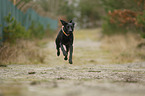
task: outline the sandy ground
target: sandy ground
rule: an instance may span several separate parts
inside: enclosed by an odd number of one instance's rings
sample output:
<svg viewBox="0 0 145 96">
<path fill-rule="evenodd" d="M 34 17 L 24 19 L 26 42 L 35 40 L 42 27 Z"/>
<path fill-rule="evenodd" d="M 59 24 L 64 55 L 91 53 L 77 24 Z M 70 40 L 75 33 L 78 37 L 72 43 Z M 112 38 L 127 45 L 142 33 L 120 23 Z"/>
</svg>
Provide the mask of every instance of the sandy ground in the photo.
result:
<svg viewBox="0 0 145 96">
<path fill-rule="evenodd" d="M 101 43 L 102 42 L 96 39 L 99 33 L 94 31 L 92 32 L 84 33 L 81 36 L 81 32 L 76 34 L 76 38 L 74 44 L 73 64 L 71 65 L 66 61 L 63 60 L 64 56 L 57 57 L 55 48 L 54 41 L 49 42 L 44 50 L 49 51 L 49 53 L 44 62 L 49 62 L 46 64 L 29 64 L 23 65 L 15 64 L 9 65 L 6 67 L 0 67 L 0 96 L 145 96 L 145 62 L 138 63 L 124 64 L 108 64 L 109 59 L 104 59 L 105 55 L 102 51 L 100 47 Z"/>
</svg>

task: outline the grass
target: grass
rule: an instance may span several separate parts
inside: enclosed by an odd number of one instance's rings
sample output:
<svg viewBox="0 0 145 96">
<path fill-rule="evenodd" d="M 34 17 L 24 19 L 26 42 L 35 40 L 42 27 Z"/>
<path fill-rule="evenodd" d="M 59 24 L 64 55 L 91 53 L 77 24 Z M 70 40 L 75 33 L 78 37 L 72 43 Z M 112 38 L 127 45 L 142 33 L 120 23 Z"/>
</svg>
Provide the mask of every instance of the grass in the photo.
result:
<svg viewBox="0 0 145 96">
<path fill-rule="evenodd" d="M 87 29 L 75 30 L 74 35 L 75 35 L 75 39 L 80 40 L 91 38 L 92 40 L 96 40 L 100 39 L 101 33 L 100 34 L 101 28 L 97 28 L 99 29 Z"/>
<path fill-rule="evenodd" d="M 9 86 L 0 86 L 0 91 L 1 89 L 2 95 L 0 92 L 0 96 L 21 96 L 22 94 L 22 92 L 23 88 L 19 87 L 17 86 L 19 85 L 15 86 L 17 85 L 12 85 L 11 83 L 11 87 Z"/>
<path fill-rule="evenodd" d="M 138 47 L 140 44 L 144 43 L 144 40 L 137 34 L 129 33 L 125 35 L 120 35 L 122 34 L 117 35 L 107 36 L 103 36 L 101 33 L 101 29 L 84 29 L 82 30 L 75 30 L 74 33 L 75 40 L 74 45 L 74 56 L 73 54 L 74 65 L 96 64 L 122 64 L 127 63 L 140 62 L 145 61 L 145 55 L 144 46 Z M 57 56 L 56 58 L 56 52 L 55 47 L 52 43 L 48 46 L 53 46 L 52 48 L 48 48 L 47 46 L 48 42 L 49 41 L 54 42 L 54 37 L 53 40 L 53 41 L 51 37 L 51 40 L 47 39 L 37 40 L 29 41 L 31 40 L 19 40 L 14 46 L 10 44 L 4 44 L 4 46 L 0 48 L 0 65 L 11 64 L 49 64 L 56 65 L 64 63 L 68 64 L 63 60 L 63 56 L 59 57 L 60 58 L 59 60 Z M 98 42 L 99 43 L 101 44 L 99 46 Z"/>
<path fill-rule="evenodd" d="M 0 67 L 7 67 L 7 65 L 4 65 L 0 64 Z"/>
<path fill-rule="evenodd" d="M 137 34 L 129 33 L 125 35 L 123 35 L 119 34 L 121 35 L 105 36 L 102 40 L 102 44 L 101 48 L 104 50 L 106 50 L 110 52 L 106 54 L 108 55 L 108 58 L 109 56 L 112 61 L 111 63 L 128 63 L 137 62 L 141 62 L 145 60 L 145 55 L 144 55 L 145 53 L 144 48 L 140 48 L 136 47 L 141 43 L 145 41 Z"/>
<path fill-rule="evenodd" d="M 75 38 L 76 40 L 80 40 L 85 42 L 87 43 L 82 43 L 84 46 L 77 49 L 75 49 L 76 54 L 74 56 L 74 60 L 75 58 L 78 63 L 80 61 L 81 63 L 78 64 L 84 65 L 82 64 L 121 64 L 137 62 L 141 62 L 145 61 L 145 55 L 144 46 L 140 47 L 137 47 L 141 44 L 144 43 L 144 39 L 141 38 L 138 34 L 134 33 L 128 33 L 125 35 L 121 34 L 109 36 L 103 36 L 101 33 L 101 29 L 85 29 L 83 30 L 76 30 L 75 34 Z M 92 45 L 96 43 L 92 43 L 95 42 L 100 42 L 101 44 L 101 46 L 97 47 L 98 46 Z M 89 42 L 87 42 L 88 39 L 92 40 Z M 93 48 L 91 47 L 93 46 Z M 80 44 L 81 46 L 81 43 Z M 91 44 L 88 44 L 89 43 Z"/>
<path fill-rule="evenodd" d="M 102 71 L 94 71 L 91 70 L 87 72 L 98 72 L 98 73 Z"/>
<path fill-rule="evenodd" d="M 49 53 L 45 52 L 44 51 L 43 46 L 47 44 L 45 43 L 49 41 L 44 40 L 40 41 L 39 39 L 39 43 L 36 39 L 36 42 L 34 39 L 33 41 L 27 40 L 18 40 L 16 44 L 12 44 L 6 43 L 1 47 L 0 48 L 0 63 L 1 65 L 10 64 L 34 64 L 45 63 L 45 60 L 44 62 L 46 55 Z"/>
</svg>

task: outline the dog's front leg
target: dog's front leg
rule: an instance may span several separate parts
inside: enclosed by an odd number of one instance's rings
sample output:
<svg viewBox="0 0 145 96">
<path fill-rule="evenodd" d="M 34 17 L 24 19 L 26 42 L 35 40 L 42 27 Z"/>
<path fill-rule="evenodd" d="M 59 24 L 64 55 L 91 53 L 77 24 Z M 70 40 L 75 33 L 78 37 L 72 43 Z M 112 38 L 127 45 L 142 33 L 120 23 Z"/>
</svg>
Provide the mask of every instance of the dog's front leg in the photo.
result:
<svg viewBox="0 0 145 96">
<path fill-rule="evenodd" d="M 64 56 L 67 56 L 67 52 L 65 50 L 63 46 L 63 44 L 60 44 L 61 49 Z"/>
<path fill-rule="evenodd" d="M 71 46 L 70 44 L 70 50 L 69 63 L 72 64 L 73 63 L 72 60 L 73 48 L 72 44 Z"/>
<path fill-rule="evenodd" d="M 65 60 L 69 59 L 67 57 L 69 49 L 69 45 L 66 45 L 66 50 L 67 54 L 64 59 Z"/>
</svg>

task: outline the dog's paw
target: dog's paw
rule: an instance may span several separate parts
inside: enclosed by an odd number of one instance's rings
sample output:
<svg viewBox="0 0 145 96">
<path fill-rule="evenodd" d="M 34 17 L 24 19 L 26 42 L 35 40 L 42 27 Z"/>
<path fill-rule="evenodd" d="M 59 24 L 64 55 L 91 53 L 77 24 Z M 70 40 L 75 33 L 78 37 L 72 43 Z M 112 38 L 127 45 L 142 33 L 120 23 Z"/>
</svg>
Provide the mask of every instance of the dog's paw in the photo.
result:
<svg viewBox="0 0 145 96">
<path fill-rule="evenodd" d="M 67 60 L 68 59 L 66 55 L 64 59 L 65 60 Z"/>
<path fill-rule="evenodd" d="M 67 56 L 67 52 L 65 50 L 63 53 L 64 56 Z"/>
<path fill-rule="evenodd" d="M 72 60 L 69 60 L 69 63 L 72 64 L 73 64 Z"/>
<path fill-rule="evenodd" d="M 57 53 L 57 56 L 61 55 L 60 54 L 59 50 Z"/>
</svg>

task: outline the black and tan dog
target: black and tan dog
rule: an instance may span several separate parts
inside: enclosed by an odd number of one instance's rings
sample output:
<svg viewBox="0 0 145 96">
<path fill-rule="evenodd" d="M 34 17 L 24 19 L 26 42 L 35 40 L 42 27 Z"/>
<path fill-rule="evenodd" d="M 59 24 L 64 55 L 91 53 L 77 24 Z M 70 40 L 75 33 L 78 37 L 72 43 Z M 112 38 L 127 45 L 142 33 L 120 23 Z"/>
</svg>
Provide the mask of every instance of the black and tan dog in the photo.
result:
<svg viewBox="0 0 145 96">
<path fill-rule="evenodd" d="M 68 23 L 62 20 L 60 20 L 63 26 L 62 27 L 57 36 L 56 40 L 55 40 L 57 52 L 57 56 L 61 55 L 60 54 L 60 47 L 62 51 L 62 52 L 65 57 L 64 60 L 67 60 L 68 58 L 67 59 L 68 53 L 69 52 L 70 52 L 69 56 L 69 63 L 72 64 L 72 60 L 73 46 L 73 38 L 74 40 L 73 34 L 74 26 L 75 24 L 72 20 Z M 66 49 L 65 51 L 64 47 L 65 45 Z"/>
</svg>

